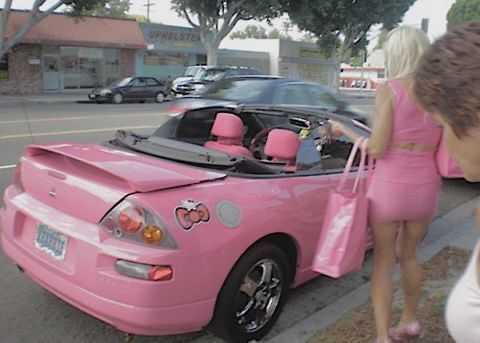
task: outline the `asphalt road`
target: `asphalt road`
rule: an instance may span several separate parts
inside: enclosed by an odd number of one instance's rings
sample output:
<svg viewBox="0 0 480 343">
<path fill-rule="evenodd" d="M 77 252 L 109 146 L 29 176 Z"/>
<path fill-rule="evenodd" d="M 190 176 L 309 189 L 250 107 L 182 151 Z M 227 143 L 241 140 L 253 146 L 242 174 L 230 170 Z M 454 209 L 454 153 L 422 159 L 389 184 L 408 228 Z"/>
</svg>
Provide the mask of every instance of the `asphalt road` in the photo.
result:
<svg viewBox="0 0 480 343">
<path fill-rule="evenodd" d="M 166 119 L 167 104 L 135 104 L 113 105 L 79 104 L 33 105 L 13 107 L 6 109 L 0 109 L 0 193 L 10 183 L 13 167 L 21 154 L 23 147 L 28 144 L 52 141 L 73 141 L 83 143 L 96 143 L 111 138 L 117 128 L 124 128 L 146 134 L 152 131 Z M 0 341 L 8 343 L 13 342 L 160 342 L 170 343 L 191 342 L 219 342 L 206 332 L 160 337 L 127 336 L 114 328 L 80 311 L 57 298 L 42 288 L 16 269 L 9 259 L 0 252 Z M 370 258 L 368 258 L 364 268 L 360 271 L 337 280 L 320 277 L 300 287 L 293 291 L 281 317 L 269 337 L 273 337 L 347 293 L 365 282 L 370 272 Z M 443 185 L 443 191 L 437 217 L 480 194 L 480 186 L 460 180 L 446 180 Z M 353 99 L 351 103 L 371 114 L 373 99 Z"/>
</svg>

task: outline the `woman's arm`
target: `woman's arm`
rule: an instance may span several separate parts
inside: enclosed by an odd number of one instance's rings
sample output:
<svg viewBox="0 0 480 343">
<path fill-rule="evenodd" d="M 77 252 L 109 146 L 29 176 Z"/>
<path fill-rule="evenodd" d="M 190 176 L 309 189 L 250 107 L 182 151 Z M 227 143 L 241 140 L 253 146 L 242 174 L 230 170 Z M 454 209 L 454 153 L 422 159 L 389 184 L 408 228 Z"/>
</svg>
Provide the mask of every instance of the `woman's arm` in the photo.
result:
<svg viewBox="0 0 480 343">
<path fill-rule="evenodd" d="M 393 114 L 395 97 L 390 86 L 384 83 L 377 91 L 377 94 L 375 100 L 375 105 L 373 125 L 371 137 L 368 141 L 367 148 L 369 155 L 377 159 L 382 157 L 390 141 L 393 119 Z M 331 120 L 333 135 L 345 135 L 354 141 L 360 137 L 357 133 L 338 122 Z"/>
</svg>

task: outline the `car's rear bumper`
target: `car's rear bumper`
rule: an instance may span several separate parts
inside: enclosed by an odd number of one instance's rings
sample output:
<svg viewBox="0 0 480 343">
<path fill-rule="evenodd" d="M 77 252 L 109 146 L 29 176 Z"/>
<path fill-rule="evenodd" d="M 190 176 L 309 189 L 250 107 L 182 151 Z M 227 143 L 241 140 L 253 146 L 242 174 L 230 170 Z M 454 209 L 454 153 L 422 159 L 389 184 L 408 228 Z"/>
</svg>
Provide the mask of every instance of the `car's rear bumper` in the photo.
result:
<svg viewBox="0 0 480 343">
<path fill-rule="evenodd" d="M 102 230 L 98 225 L 76 219 L 64 213 L 59 213 L 43 204 L 18 193 L 11 185 L 6 191 L 4 199 L 7 208 L 0 210 L 0 241 L 3 251 L 32 278 L 44 287 L 67 302 L 93 316 L 108 323 L 125 332 L 143 335 L 160 335 L 198 331 L 208 324 L 213 314 L 216 298 L 204 295 L 202 291 L 194 286 L 195 274 L 190 268 L 199 268 L 198 265 L 189 266 L 178 252 L 149 248 L 147 252 L 140 245 L 126 242 L 109 244 L 109 238 L 95 233 Z M 55 231 L 65 225 L 71 228 L 64 261 L 59 261 L 37 248 L 34 243 L 36 230 L 39 222 L 44 222 Z M 114 265 L 118 258 L 141 263 L 158 264 L 164 263 L 172 266 L 174 273 L 173 279 L 168 281 L 152 281 L 137 279 L 121 275 L 115 270 Z M 29 211 L 30 205 L 35 205 L 35 213 L 49 213 L 58 223 L 56 227 L 40 215 L 36 217 Z M 189 295 L 184 290 L 187 286 L 191 291 Z M 159 263 L 151 263 L 154 259 Z M 12 199 L 24 198 L 18 201 Z"/>
<path fill-rule="evenodd" d="M 42 286 L 70 304 L 99 319 L 112 325 L 123 332 L 142 335 L 164 335 L 200 331 L 208 322 L 203 314 L 206 308 L 213 308 L 215 304 L 215 299 L 208 300 L 187 304 L 168 307 L 156 308 L 141 307 L 115 301 L 95 294 L 79 286 L 75 282 L 71 282 L 44 268 L 27 254 L 18 251 L 14 244 L 4 239 L 2 243 L 3 251 L 33 279 Z M 126 283 L 116 284 L 112 282 L 111 287 L 131 287 Z M 132 287 L 132 291 L 138 292 L 142 291 Z M 158 294 L 162 293 L 159 288 Z M 104 282 L 109 282 L 105 278 Z"/>
</svg>

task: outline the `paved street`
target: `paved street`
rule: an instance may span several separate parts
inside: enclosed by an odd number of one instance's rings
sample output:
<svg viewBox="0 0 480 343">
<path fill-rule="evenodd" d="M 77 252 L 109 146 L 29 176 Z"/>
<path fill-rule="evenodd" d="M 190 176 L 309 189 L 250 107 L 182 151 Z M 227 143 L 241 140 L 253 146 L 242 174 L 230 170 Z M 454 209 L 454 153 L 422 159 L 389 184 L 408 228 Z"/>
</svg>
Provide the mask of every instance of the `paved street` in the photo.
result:
<svg viewBox="0 0 480 343">
<path fill-rule="evenodd" d="M 25 145 L 33 143 L 41 143 L 54 140 L 64 140 L 86 143 L 97 143 L 112 137 L 116 129 L 122 128 L 145 134 L 151 132 L 167 118 L 168 103 L 160 104 L 145 104 L 104 105 L 88 104 L 51 104 L 16 106 L 0 109 L 0 193 L 10 183 L 12 171 Z M 164 337 L 144 337 L 134 336 L 126 339 L 125 335 L 112 327 L 82 312 L 60 300 L 17 271 L 12 262 L 0 252 L 0 290 L 0 341 L 7 342 L 162 342 L 170 343 L 189 342 L 213 342 L 218 341 L 205 332 Z M 364 267 L 366 268 L 338 280 L 320 277 L 293 291 L 281 317 L 269 337 L 273 337 L 347 293 L 365 282 L 370 272 L 370 257 Z M 437 217 L 464 203 L 480 194 L 480 186 L 460 180 L 449 180 L 444 182 L 442 197 Z M 373 99 L 352 99 L 352 104 L 371 114 Z"/>
</svg>

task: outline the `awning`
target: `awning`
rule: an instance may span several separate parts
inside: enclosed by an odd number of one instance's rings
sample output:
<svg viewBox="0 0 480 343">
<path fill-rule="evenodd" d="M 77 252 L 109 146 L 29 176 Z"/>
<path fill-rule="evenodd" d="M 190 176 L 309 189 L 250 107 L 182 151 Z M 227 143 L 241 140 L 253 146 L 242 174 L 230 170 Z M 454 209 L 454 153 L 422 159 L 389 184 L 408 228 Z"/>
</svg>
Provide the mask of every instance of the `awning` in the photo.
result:
<svg viewBox="0 0 480 343">
<path fill-rule="evenodd" d="M 21 43 L 41 44 L 64 45 L 113 48 L 138 49 L 146 49 L 146 44 L 141 30 L 137 22 L 132 19 L 126 19 L 86 16 L 81 18 L 72 18 L 67 15 L 54 13 L 49 15 L 33 27 L 31 31 L 21 40 Z M 11 37 L 19 30 L 27 18 L 29 13 L 28 11 L 11 11 L 8 22 L 6 33 L 6 37 Z"/>
</svg>

